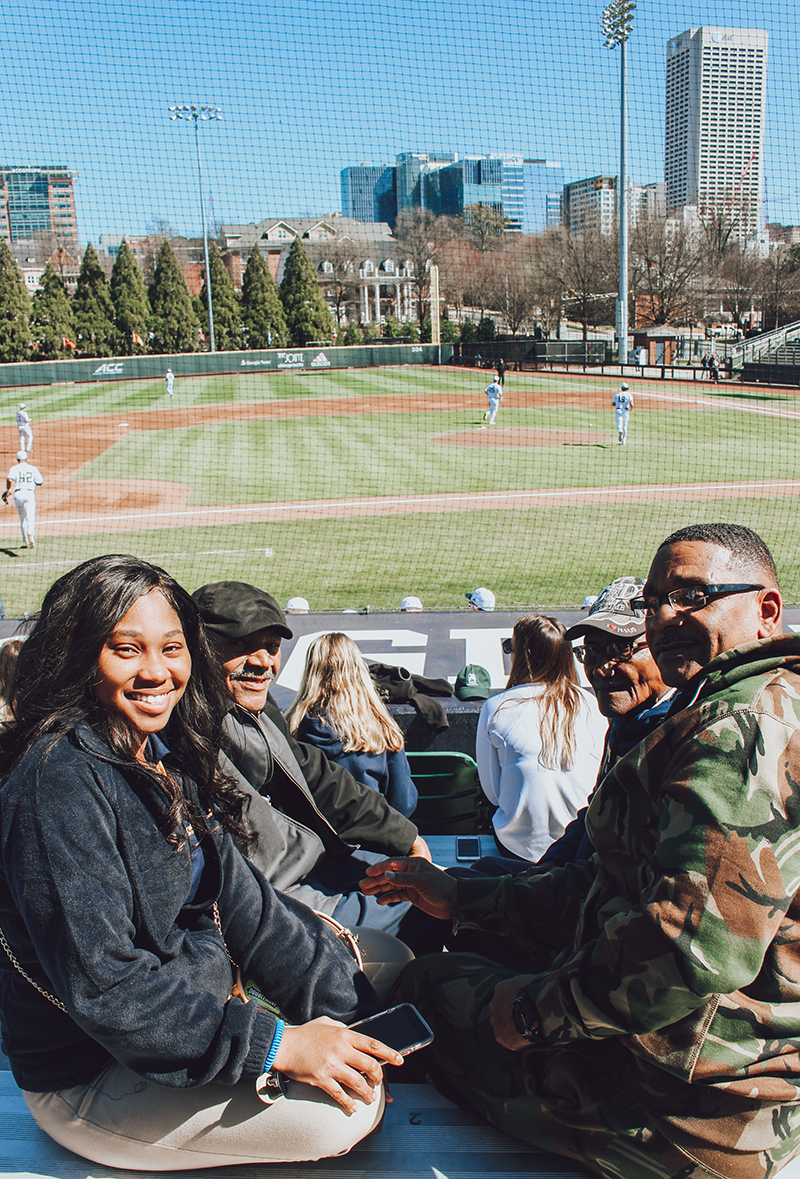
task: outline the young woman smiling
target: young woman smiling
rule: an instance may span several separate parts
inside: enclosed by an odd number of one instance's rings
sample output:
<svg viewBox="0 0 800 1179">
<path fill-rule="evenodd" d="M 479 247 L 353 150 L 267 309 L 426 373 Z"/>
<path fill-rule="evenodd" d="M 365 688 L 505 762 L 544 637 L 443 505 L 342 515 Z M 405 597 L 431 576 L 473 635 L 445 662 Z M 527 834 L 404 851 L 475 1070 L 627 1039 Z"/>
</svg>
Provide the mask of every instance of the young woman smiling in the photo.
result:
<svg viewBox="0 0 800 1179">
<path fill-rule="evenodd" d="M 376 998 L 345 947 L 310 909 L 278 894 L 238 853 L 230 835 L 244 836 L 241 795 L 217 770 L 218 736 L 228 697 L 189 596 L 165 572 L 134 557 L 110 556 L 92 559 L 58 580 L 46 595 L 37 625 L 23 647 L 11 701 L 15 720 L 0 736 L 0 933 L 0 1021 L 12 1069 L 35 1119 L 57 1142 L 98 1163 L 137 1170 L 169 1171 L 247 1163 L 308 1160 L 344 1153 L 376 1125 L 383 1106 L 381 1062 L 401 1063 L 395 1052 L 347 1028 L 344 1023 L 374 1007 Z M 236 981 L 252 984 L 273 1006 L 242 998 Z M 267 1105 L 284 1082 L 285 1094 Z"/>
</svg>

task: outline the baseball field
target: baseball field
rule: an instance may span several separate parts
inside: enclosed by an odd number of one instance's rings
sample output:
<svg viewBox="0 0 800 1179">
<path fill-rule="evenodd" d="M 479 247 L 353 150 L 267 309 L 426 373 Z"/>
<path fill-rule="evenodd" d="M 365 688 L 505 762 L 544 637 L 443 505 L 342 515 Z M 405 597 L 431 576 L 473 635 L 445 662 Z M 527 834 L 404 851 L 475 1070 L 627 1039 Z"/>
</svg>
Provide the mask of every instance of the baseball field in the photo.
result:
<svg viewBox="0 0 800 1179">
<path fill-rule="evenodd" d="M 73 565 L 100 552 L 134 552 L 167 567 L 189 590 L 206 581 L 233 577 L 262 585 L 282 600 L 299 593 L 316 609 L 393 609 L 411 592 L 431 608 L 461 607 L 465 592 L 486 584 L 497 594 L 498 607 L 573 606 L 621 573 L 645 573 L 655 547 L 670 531 L 687 523 L 721 519 L 750 525 L 763 535 L 775 553 L 788 602 L 800 601 L 795 499 L 800 491 L 797 455 L 800 403 L 792 391 L 651 381 L 630 382 L 635 397 L 627 447 L 619 445 L 610 401 L 620 382 L 607 376 L 509 373 L 496 426 L 482 430 L 489 373 L 451 368 L 391 368 L 180 378 L 170 401 L 161 379 L 7 389 L 0 437 L 8 470 L 18 449 L 15 409 L 24 400 L 33 420 L 35 442 L 30 457 L 45 477 L 37 496 L 37 549 L 23 550 L 14 506 L 0 514 L 0 589 L 9 617 L 35 611 L 49 583 Z"/>
</svg>

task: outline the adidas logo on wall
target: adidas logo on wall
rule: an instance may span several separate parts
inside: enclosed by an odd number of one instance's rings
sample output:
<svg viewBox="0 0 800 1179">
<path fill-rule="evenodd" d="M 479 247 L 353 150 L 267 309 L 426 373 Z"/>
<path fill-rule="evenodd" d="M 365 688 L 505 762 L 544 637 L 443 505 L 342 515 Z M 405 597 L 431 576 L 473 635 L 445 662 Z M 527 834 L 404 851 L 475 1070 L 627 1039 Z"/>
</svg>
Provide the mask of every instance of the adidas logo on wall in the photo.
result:
<svg viewBox="0 0 800 1179">
<path fill-rule="evenodd" d="M 315 368 L 331 367 L 331 363 L 322 351 L 320 352 L 308 367 Z"/>
</svg>

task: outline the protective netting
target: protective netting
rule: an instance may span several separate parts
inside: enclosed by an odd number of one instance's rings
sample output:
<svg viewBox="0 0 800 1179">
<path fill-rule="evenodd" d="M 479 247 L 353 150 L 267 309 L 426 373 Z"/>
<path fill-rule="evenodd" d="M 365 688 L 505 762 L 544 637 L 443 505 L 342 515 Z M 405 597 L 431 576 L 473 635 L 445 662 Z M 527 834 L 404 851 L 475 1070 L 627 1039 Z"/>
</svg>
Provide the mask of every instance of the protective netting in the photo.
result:
<svg viewBox="0 0 800 1179">
<path fill-rule="evenodd" d="M 20 444 L 37 470 L 35 548 L 23 550 L 13 493 L 0 520 L 0 588 L 8 615 L 34 610 L 58 573 L 99 552 L 132 551 L 161 563 L 190 588 L 226 576 L 261 584 L 282 599 L 302 594 L 314 609 L 396 609 L 409 593 L 429 608 L 464 606 L 464 592 L 488 585 L 501 607 L 574 606 L 620 573 L 645 573 L 657 542 L 684 523 L 720 519 L 754 526 L 773 548 L 788 601 L 800 600 L 795 532 L 798 355 L 792 327 L 753 352 L 752 341 L 800 320 L 800 219 L 794 144 L 797 110 L 795 11 L 788 3 L 713 3 L 700 14 L 690 5 L 612 4 L 605 27 L 631 30 L 627 45 L 627 340 L 619 341 L 621 49 L 603 47 L 602 4 L 442 4 L 84 3 L 10 2 L 0 29 L 3 119 L 0 178 L 0 383 L 5 392 L 4 458 L 11 469 Z M 618 418 L 611 402 L 624 380 L 634 400 L 629 417 Z M 503 360 L 502 398 L 486 394 Z M 34 438 L 17 431 L 20 402 Z"/>
</svg>

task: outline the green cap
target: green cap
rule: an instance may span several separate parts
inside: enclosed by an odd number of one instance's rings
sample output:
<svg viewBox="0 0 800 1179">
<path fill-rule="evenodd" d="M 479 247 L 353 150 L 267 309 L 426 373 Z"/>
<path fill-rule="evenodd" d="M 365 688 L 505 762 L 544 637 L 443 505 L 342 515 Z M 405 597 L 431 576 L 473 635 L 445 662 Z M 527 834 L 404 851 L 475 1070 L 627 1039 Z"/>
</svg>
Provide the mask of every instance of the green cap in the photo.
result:
<svg viewBox="0 0 800 1179">
<path fill-rule="evenodd" d="M 454 691 L 457 698 L 461 700 L 476 699 L 487 699 L 490 693 L 491 685 L 491 676 L 485 668 L 479 665 L 470 664 L 465 666 L 458 674 L 456 678 Z"/>
</svg>

